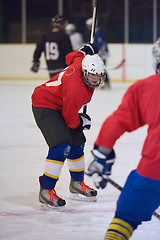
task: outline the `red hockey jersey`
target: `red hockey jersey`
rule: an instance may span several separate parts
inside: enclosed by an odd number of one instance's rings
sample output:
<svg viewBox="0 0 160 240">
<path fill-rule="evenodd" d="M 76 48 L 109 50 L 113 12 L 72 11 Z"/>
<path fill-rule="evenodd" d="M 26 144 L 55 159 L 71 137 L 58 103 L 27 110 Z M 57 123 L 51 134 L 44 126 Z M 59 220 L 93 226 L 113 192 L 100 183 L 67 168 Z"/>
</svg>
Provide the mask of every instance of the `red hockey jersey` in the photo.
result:
<svg viewBox="0 0 160 240">
<path fill-rule="evenodd" d="M 78 51 L 69 53 L 66 57 L 66 63 L 68 67 L 52 78 L 47 82 L 35 88 L 35 89 L 32 95 L 32 102 L 33 106 L 38 107 L 44 107 L 54 109 L 62 112 L 62 115 L 68 127 L 75 129 L 79 126 L 80 122 L 78 113 L 82 106 L 90 102 L 93 94 L 94 90 L 93 88 L 88 88 L 84 82 L 82 76 L 82 61 L 84 57 L 83 52 Z"/>
<path fill-rule="evenodd" d="M 130 132 L 144 125 L 148 124 L 148 133 L 143 146 L 141 159 L 138 165 L 137 170 L 143 176 L 157 180 L 160 180 L 160 74 L 156 74 L 154 75 L 142 80 L 140 80 L 133 84 L 126 92 L 118 109 L 105 120 L 102 126 L 95 144 L 101 146 L 112 149 L 114 145 L 116 140 L 125 132 Z"/>
</svg>

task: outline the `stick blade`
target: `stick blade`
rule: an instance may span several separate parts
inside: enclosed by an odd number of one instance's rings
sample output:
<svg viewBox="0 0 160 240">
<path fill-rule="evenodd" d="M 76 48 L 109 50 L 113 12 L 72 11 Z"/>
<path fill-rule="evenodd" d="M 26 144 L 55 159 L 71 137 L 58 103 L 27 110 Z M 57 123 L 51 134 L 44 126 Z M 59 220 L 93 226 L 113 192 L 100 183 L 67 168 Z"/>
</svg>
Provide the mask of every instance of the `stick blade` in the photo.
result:
<svg viewBox="0 0 160 240">
<path fill-rule="evenodd" d="M 119 68 L 124 64 L 126 60 L 124 59 L 119 63 L 121 64 L 119 64 L 114 68 L 115 70 Z"/>
</svg>

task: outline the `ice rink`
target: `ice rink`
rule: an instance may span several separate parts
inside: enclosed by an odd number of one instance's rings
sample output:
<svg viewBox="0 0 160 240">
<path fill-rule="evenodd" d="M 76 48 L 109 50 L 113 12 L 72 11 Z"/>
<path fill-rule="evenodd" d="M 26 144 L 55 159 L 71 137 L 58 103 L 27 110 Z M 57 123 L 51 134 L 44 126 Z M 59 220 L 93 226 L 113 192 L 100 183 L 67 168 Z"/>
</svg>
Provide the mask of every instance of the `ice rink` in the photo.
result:
<svg viewBox="0 0 160 240">
<path fill-rule="evenodd" d="M 39 130 L 36 126 L 31 111 L 31 96 L 35 87 L 43 82 L 41 81 L 0 81 L 0 107 L 1 111 L 0 124 L 0 185 L 0 240 L 65 240 L 103 240 L 107 227 L 113 218 L 116 205 L 116 201 L 120 192 L 114 187 L 108 183 L 107 189 L 102 190 L 98 190 L 98 198 L 97 202 L 89 203 L 70 200 L 68 166 L 64 165 L 60 179 L 56 187 L 57 193 L 60 197 L 64 198 L 67 202 L 65 211 L 47 210 L 41 209 L 38 200 L 39 185 L 38 178 L 43 172 L 44 162 L 48 149 Z M 88 105 L 88 113 L 92 118 L 92 127 L 90 131 L 86 131 L 87 143 L 86 141 L 85 155 L 86 165 L 90 160 L 91 156 L 90 151 L 92 148 L 98 132 L 103 121 L 119 104 L 123 94 L 130 84 L 128 83 L 111 83 L 111 90 L 96 90 L 92 100 Z M 115 149 L 117 157 L 115 165 L 114 165 L 111 178 L 122 186 L 131 170 L 135 169 L 139 160 L 142 146 L 146 135 L 147 127 L 144 127 L 131 133 L 126 133 L 116 142 Z M 154 215 L 151 221 L 143 224 L 136 230 L 131 239 L 134 240 L 160 240 L 160 221 Z M 86 183 L 93 187 L 92 179 L 85 177 Z M 156 210 L 160 215 L 160 208 Z"/>
</svg>

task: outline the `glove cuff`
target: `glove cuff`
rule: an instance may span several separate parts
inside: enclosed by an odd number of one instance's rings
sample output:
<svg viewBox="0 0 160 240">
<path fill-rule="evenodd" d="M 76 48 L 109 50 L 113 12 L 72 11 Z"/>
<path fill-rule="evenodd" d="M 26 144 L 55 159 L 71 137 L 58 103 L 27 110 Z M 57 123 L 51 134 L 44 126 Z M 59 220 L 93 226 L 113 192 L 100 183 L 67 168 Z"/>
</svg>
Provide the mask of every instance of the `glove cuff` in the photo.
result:
<svg viewBox="0 0 160 240">
<path fill-rule="evenodd" d="M 31 62 L 36 63 L 40 63 L 40 61 L 38 60 L 34 60 Z"/>
<path fill-rule="evenodd" d="M 98 150 L 100 152 L 104 155 L 108 157 L 113 150 L 111 149 L 110 149 L 103 147 L 95 145 L 94 144 L 94 149 Z"/>
</svg>

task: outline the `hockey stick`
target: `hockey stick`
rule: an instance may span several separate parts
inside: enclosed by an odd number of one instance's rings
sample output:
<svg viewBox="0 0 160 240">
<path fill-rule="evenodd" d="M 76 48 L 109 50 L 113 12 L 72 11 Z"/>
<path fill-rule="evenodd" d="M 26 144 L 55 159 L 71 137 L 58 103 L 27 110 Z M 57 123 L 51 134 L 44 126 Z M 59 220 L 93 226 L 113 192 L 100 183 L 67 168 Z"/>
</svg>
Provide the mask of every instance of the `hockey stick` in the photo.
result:
<svg viewBox="0 0 160 240">
<path fill-rule="evenodd" d="M 92 20 L 92 27 L 91 31 L 90 42 L 93 43 L 95 32 L 96 23 L 97 13 L 97 8 L 98 0 L 95 0 L 94 3 L 93 13 Z M 83 106 L 83 113 L 86 114 L 87 110 L 87 104 Z"/>
<path fill-rule="evenodd" d="M 95 0 L 94 3 L 93 13 L 92 20 L 92 27 L 91 31 L 90 42 L 93 43 L 95 32 L 96 23 L 97 13 L 97 6 L 98 0 Z"/>
<path fill-rule="evenodd" d="M 109 69 L 107 70 L 116 70 L 123 66 L 126 60 L 124 58 L 117 66 Z"/>
<path fill-rule="evenodd" d="M 115 182 L 111 179 L 109 177 L 108 181 L 109 183 L 119 190 L 122 191 L 122 187 Z M 160 214 L 159 214 L 156 212 L 155 212 L 152 214 L 160 220 Z"/>
</svg>

